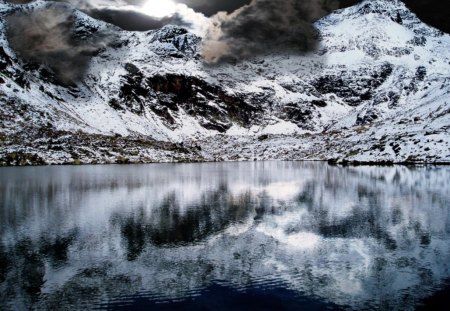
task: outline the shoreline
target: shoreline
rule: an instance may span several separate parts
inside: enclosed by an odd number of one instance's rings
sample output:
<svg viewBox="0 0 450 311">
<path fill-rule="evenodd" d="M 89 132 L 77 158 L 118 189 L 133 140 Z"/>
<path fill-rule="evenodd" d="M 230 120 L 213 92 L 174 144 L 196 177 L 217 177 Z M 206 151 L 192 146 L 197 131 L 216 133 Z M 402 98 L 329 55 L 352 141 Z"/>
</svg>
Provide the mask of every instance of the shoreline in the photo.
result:
<svg viewBox="0 0 450 311">
<path fill-rule="evenodd" d="M 362 161 L 340 160 L 333 159 L 325 160 L 297 159 L 263 159 L 259 160 L 228 160 L 218 161 L 210 160 L 188 161 L 154 161 L 144 162 L 140 161 L 132 162 L 134 161 L 122 162 L 103 162 L 99 163 L 87 162 L 80 162 L 72 163 L 74 162 L 60 163 L 44 163 L 40 164 L 34 163 L 16 164 L 10 165 L 0 164 L 0 168 L 36 167 L 47 167 L 70 166 L 74 167 L 81 166 L 105 166 L 118 165 L 122 166 L 137 165 L 166 164 L 199 164 L 222 163 L 241 163 L 264 162 L 319 162 L 326 163 L 331 166 L 342 167 L 374 166 L 388 167 L 393 166 L 409 166 L 413 167 L 422 166 L 450 166 L 450 162 L 441 161 L 431 162 L 420 162 L 402 161 L 398 162 L 394 161 Z"/>
</svg>

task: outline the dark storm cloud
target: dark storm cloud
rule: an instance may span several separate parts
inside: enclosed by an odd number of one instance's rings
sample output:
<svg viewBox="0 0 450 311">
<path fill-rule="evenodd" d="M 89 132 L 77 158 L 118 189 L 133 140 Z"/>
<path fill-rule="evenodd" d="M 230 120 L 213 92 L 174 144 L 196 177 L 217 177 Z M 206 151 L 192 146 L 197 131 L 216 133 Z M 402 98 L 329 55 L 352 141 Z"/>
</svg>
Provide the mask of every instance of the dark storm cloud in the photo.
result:
<svg viewBox="0 0 450 311">
<path fill-rule="evenodd" d="M 7 2 L 14 4 L 26 4 L 31 2 L 33 0 L 7 0 Z"/>
<path fill-rule="evenodd" d="M 147 0 L 49 0 L 52 2 L 62 2 L 71 4 L 73 7 L 78 9 L 92 17 L 101 20 L 119 27 L 125 30 L 134 31 L 146 31 L 160 28 L 169 24 L 184 26 L 189 26 L 189 24 L 185 22 L 181 16 L 175 13 L 171 16 L 160 18 L 158 18 L 139 12 L 139 6 L 141 6 L 147 2 Z M 18 4 L 30 3 L 30 0 L 7 0 L 11 3 Z M 130 9 L 127 5 L 136 7 L 136 9 Z M 155 2 L 160 0 L 151 0 Z"/>
<path fill-rule="evenodd" d="M 7 32 L 9 43 L 19 56 L 27 60 L 48 65 L 62 82 L 68 84 L 72 83 L 82 78 L 88 67 L 91 57 L 99 49 L 107 44 L 111 37 L 107 35 L 96 35 L 95 38 L 79 40 L 75 38 L 73 28 L 75 20 L 72 10 L 63 5 L 54 5 L 50 7 L 26 13 L 22 12 L 15 13 L 7 18 L 8 24 L 8 28 Z"/>
<path fill-rule="evenodd" d="M 69 2 L 75 7 L 94 18 L 101 20 L 119 27 L 125 30 L 132 31 L 146 31 L 160 28 L 169 24 L 184 25 L 181 17 L 176 14 L 167 17 L 159 18 L 154 17 L 126 7 L 128 5 L 139 7 L 147 2 L 147 0 L 111 0 L 107 1 L 93 0 L 58 0 L 60 1 Z M 105 6 L 107 4 L 110 6 Z"/>
<path fill-rule="evenodd" d="M 403 0 L 410 9 L 417 14 L 420 19 L 434 27 L 450 33 L 450 20 L 447 13 L 450 12 L 450 2 L 442 0 Z M 197 11 L 209 16 L 213 15 L 220 11 L 225 11 L 230 13 L 246 4 L 250 3 L 252 0 L 175 0 L 179 3 L 183 3 Z M 150 17 L 146 18 L 141 16 L 137 17 L 131 14 L 119 18 L 117 13 L 112 11 L 109 17 L 106 11 L 101 14 L 97 14 L 104 20 L 130 30 L 155 29 L 151 27 L 163 24 L 166 20 L 160 22 Z M 125 4 L 140 6 L 148 0 L 55 0 L 68 2 L 80 9 L 83 9 L 87 14 L 96 13 L 94 9 L 99 2 L 113 6 L 119 6 Z M 339 0 L 339 8 L 346 7 L 359 3 L 360 0 Z M 30 2 L 33 0 L 6 0 L 11 3 L 21 4 Z M 284 2 L 277 0 L 273 0 L 273 2 Z M 155 2 L 161 0 L 151 0 Z M 140 21 L 139 24 L 136 20 Z"/>
<path fill-rule="evenodd" d="M 125 30 L 134 31 L 146 31 L 154 29 L 157 29 L 169 24 L 176 25 L 187 25 L 179 15 L 175 14 L 169 17 L 159 18 L 152 17 L 142 13 L 132 10 L 104 9 L 91 9 L 86 11 L 86 13 L 93 17 L 117 26 Z"/>
<path fill-rule="evenodd" d="M 209 63 L 215 63 L 228 58 L 239 59 L 258 54 L 274 52 L 307 52 L 313 50 L 317 45 L 317 32 L 311 23 L 339 6 L 338 1 L 328 0 L 254 0 L 249 4 L 239 9 L 230 14 L 220 13 L 213 17 L 214 23 L 205 37 L 202 50 L 205 61 Z"/>
<path fill-rule="evenodd" d="M 147 0 L 107 0 L 103 1 L 93 0 L 52 0 L 52 2 L 61 2 L 68 3 L 92 17 L 101 20 L 119 27 L 125 30 L 134 31 L 144 31 L 161 28 L 165 25 L 170 24 L 184 25 L 180 17 L 176 14 L 170 17 L 156 18 L 140 12 L 123 7 L 127 5 L 133 5 L 138 6 L 144 4 Z M 33 2 L 29 0 L 8 0 L 8 2 L 16 4 L 23 4 Z M 101 6 L 99 4 L 107 4 L 111 6 L 105 7 Z"/>
<path fill-rule="evenodd" d="M 234 11 L 251 2 L 251 0 L 177 0 L 176 2 L 185 4 L 196 11 L 202 13 L 207 16 L 211 16 L 221 11 L 224 11 L 230 13 Z"/>
<path fill-rule="evenodd" d="M 424 22 L 445 32 L 450 33 L 450 20 L 449 16 L 450 12 L 450 1 L 446 0 L 404 0 L 405 4 Z"/>
</svg>

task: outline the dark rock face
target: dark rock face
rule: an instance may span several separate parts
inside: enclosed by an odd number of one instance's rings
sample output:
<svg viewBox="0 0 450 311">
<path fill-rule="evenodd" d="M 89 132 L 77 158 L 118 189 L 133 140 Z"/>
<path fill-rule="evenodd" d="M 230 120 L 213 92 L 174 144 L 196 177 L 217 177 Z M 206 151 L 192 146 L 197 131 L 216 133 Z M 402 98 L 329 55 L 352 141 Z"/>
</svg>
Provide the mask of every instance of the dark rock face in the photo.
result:
<svg viewBox="0 0 450 311">
<path fill-rule="evenodd" d="M 356 125 L 360 126 L 362 125 L 366 125 L 374 122 L 380 119 L 381 119 L 380 116 L 379 112 L 375 109 L 370 109 L 366 111 L 364 111 L 357 116 Z"/>
<path fill-rule="evenodd" d="M 170 26 L 169 27 L 165 27 L 159 32 L 154 36 L 153 40 L 168 43 L 173 43 L 178 40 L 179 36 L 188 34 L 189 33 L 185 28 Z"/>
<path fill-rule="evenodd" d="M 172 57 L 176 58 L 191 57 L 197 56 L 197 48 L 201 40 L 201 38 L 191 34 L 184 28 L 177 26 L 173 26 L 169 25 L 162 28 L 157 33 L 153 35 L 151 42 L 157 41 L 163 43 L 167 43 L 171 44 L 175 48 L 172 52 L 168 53 L 165 51 L 154 51 L 159 55 L 165 57 Z"/>
<path fill-rule="evenodd" d="M 4 48 L 0 46 L 0 71 L 6 70 L 5 69 L 9 66 L 7 65 L 12 65 L 12 61 L 9 55 L 5 52 Z"/>
<path fill-rule="evenodd" d="M 418 81 L 424 81 L 425 78 L 427 74 L 427 71 L 425 67 L 423 66 L 421 66 L 417 68 L 416 72 L 416 76 L 415 76 Z"/>
<path fill-rule="evenodd" d="M 414 46 L 426 46 L 424 45 L 428 42 L 427 41 L 426 37 L 422 36 L 416 36 L 408 42 L 410 44 Z"/>
<path fill-rule="evenodd" d="M 179 112 L 181 108 L 188 114 L 197 118 L 199 122 L 204 128 L 217 131 L 222 133 L 231 128 L 233 122 L 245 127 L 250 126 L 257 115 L 262 114 L 262 109 L 253 104 L 251 99 L 238 95 L 229 95 L 218 86 L 210 84 L 197 77 L 175 74 L 157 75 L 150 77 L 145 77 L 141 71 L 133 64 L 127 64 L 125 68 L 129 74 L 123 77 L 123 83 L 120 88 L 119 98 L 115 98 L 110 101 L 110 106 L 117 110 L 127 110 L 137 114 L 143 114 L 146 107 L 165 120 L 170 127 L 176 124 L 173 115 Z"/>
<path fill-rule="evenodd" d="M 391 90 L 388 94 L 389 102 L 388 107 L 391 109 L 395 108 L 397 106 L 400 99 L 400 95 L 399 94 L 392 91 Z"/>
<path fill-rule="evenodd" d="M 313 100 L 311 103 L 316 106 L 319 107 L 323 108 L 327 106 L 327 105 L 326 101 L 322 100 Z"/>
<path fill-rule="evenodd" d="M 114 98 L 110 101 L 110 105 L 114 108 L 120 110 L 128 110 L 134 113 L 138 114 L 142 114 L 144 111 L 144 105 L 147 99 L 150 95 L 150 91 L 148 87 L 145 83 L 144 75 L 142 73 L 136 66 L 130 63 L 128 63 L 124 66 L 128 73 L 127 75 L 123 77 L 124 81 L 120 88 L 119 97 L 120 101 Z"/>
<path fill-rule="evenodd" d="M 173 111 L 177 111 L 178 107 L 183 108 L 190 116 L 200 117 L 200 124 L 207 129 L 224 132 L 230 128 L 233 121 L 245 127 L 250 125 L 254 116 L 260 111 L 243 97 L 230 95 L 225 92 L 219 87 L 208 83 L 198 78 L 174 74 L 169 74 L 164 76 L 159 75 L 146 79 L 149 85 L 156 94 L 159 104 L 164 106 Z"/>
<path fill-rule="evenodd" d="M 308 122 L 311 118 L 313 114 L 311 107 L 306 106 L 302 105 L 289 104 L 284 107 L 283 111 L 285 116 L 284 120 L 289 120 L 298 124 L 303 124 L 308 123 Z"/>
<path fill-rule="evenodd" d="M 281 108 L 280 112 L 274 115 L 282 120 L 296 124 L 300 128 L 315 131 L 315 120 L 321 116 L 320 110 L 328 105 L 325 100 L 321 100 L 305 101 L 301 101 L 294 103 L 290 103 L 285 105 Z"/>
<path fill-rule="evenodd" d="M 375 90 L 382 85 L 391 74 L 393 70 L 393 65 L 386 63 L 381 66 L 372 72 L 343 72 L 339 75 L 326 75 L 318 78 L 318 79 L 312 83 L 319 93 L 324 94 L 328 94 L 332 93 L 342 98 L 351 106 L 357 106 L 363 102 L 372 98 Z M 355 77 L 361 77 L 356 80 Z"/>
<path fill-rule="evenodd" d="M 408 16 L 409 12 L 400 8 L 394 9 L 396 10 L 391 10 L 380 2 L 374 2 L 376 1 L 372 2 L 368 2 L 364 5 L 361 6 L 358 12 L 358 13 L 362 15 L 366 15 L 372 13 L 387 16 L 393 21 L 399 24 L 403 24 L 403 20 L 408 18 Z"/>
<path fill-rule="evenodd" d="M 83 23 L 80 19 L 75 21 L 74 37 L 77 39 L 81 40 L 85 40 L 91 38 L 91 36 L 98 32 L 98 27 L 92 25 L 87 23 Z"/>
<path fill-rule="evenodd" d="M 393 91 L 388 91 L 390 92 L 383 92 L 379 94 L 378 94 L 373 98 L 372 102 L 374 106 L 384 103 L 388 103 L 388 107 L 391 109 L 396 107 L 397 106 L 400 99 L 400 94 L 397 93 Z"/>
</svg>

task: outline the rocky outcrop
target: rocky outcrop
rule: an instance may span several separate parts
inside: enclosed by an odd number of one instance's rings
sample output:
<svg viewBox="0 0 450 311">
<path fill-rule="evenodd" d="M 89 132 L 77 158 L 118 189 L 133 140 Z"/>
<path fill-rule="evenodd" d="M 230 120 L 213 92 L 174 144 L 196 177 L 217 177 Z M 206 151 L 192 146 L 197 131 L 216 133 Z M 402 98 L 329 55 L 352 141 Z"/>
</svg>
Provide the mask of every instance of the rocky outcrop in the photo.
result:
<svg viewBox="0 0 450 311">
<path fill-rule="evenodd" d="M 74 34 L 77 40 L 90 40 L 100 34 L 111 34 L 107 43 L 93 52 L 89 68 L 83 80 L 73 84 L 61 83 L 50 67 L 24 60 L 11 49 L 6 37 L 6 19 L 0 19 L 0 97 L 1 135 L 16 138 L 4 140 L 0 147 L 0 156 L 18 152 L 34 153 L 49 163 L 66 163 L 68 158 L 50 159 L 44 140 L 31 144 L 25 138 L 23 131 L 36 132 L 49 123 L 55 133 L 83 133 L 96 141 L 98 137 L 119 137 L 138 149 L 141 145 L 135 141 L 142 138 L 165 143 L 189 143 L 191 155 L 182 154 L 181 159 L 338 159 L 400 162 L 413 160 L 446 162 L 450 157 L 446 149 L 450 140 L 444 131 L 450 127 L 448 108 L 450 101 L 450 36 L 425 25 L 399 1 L 378 0 L 362 2 L 353 7 L 337 11 L 316 22 L 320 35 L 320 50 L 310 55 L 263 55 L 239 62 L 225 62 L 212 66 L 205 65 L 200 57 L 201 38 L 178 26 L 166 26 L 161 29 L 147 32 L 127 32 L 75 11 Z M 49 2 L 36 1 L 31 4 L 20 6 L 20 10 L 33 10 L 41 6 L 52 6 Z M 0 11 L 2 18 L 11 12 L 13 5 L 1 4 Z M 224 138 L 237 144 L 227 149 L 216 143 Z M 260 143 L 254 152 L 246 152 L 248 141 Z M 400 140 L 400 149 L 389 145 L 395 138 Z M 295 148 L 290 145 L 289 139 L 303 142 Z M 386 141 L 378 148 L 381 137 L 387 137 Z M 126 156 L 139 162 L 143 158 Z M 85 139 L 71 142 L 85 144 Z"/>
</svg>

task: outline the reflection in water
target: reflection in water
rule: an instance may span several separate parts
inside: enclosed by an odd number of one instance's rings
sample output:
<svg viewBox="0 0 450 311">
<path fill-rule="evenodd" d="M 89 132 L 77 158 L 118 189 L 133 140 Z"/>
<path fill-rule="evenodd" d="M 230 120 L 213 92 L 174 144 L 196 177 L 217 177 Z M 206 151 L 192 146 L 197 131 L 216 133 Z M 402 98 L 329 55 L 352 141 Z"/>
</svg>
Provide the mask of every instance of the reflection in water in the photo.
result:
<svg viewBox="0 0 450 311">
<path fill-rule="evenodd" d="M 0 170 L 0 303 L 8 309 L 49 309 L 114 308 L 140 305 L 162 309 L 183 308 L 242 308 L 297 309 L 347 308 L 414 309 L 422 299 L 432 296 L 450 276 L 450 167 L 368 167 L 340 168 L 321 163 L 262 162 L 258 163 L 235 163 L 127 166 L 6 168 Z"/>
<path fill-rule="evenodd" d="M 134 250 L 131 257 L 135 258 L 143 249 L 147 241 L 155 245 L 166 246 L 188 245 L 196 242 L 200 242 L 209 236 L 219 232 L 231 224 L 247 218 L 252 209 L 251 194 L 245 193 L 234 196 L 229 190 L 226 184 L 219 184 L 217 188 L 200 194 L 198 201 L 190 202 L 185 212 L 180 214 L 181 204 L 175 191 L 169 193 L 148 213 L 144 207 L 137 208 L 135 213 L 131 214 L 128 212 L 119 214 L 114 218 L 118 224 L 130 250 Z"/>
</svg>

